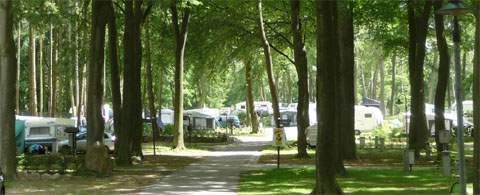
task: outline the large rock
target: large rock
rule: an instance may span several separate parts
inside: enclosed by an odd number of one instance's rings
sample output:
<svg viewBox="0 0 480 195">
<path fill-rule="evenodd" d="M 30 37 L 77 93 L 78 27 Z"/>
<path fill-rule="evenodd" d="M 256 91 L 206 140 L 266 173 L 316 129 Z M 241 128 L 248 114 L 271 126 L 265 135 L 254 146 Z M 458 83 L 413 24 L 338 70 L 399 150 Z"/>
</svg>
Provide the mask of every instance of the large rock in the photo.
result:
<svg viewBox="0 0 480 195">
<path fill-rule="evenodd" d="M 108 151 L 106 147 L 98 142 L 95 143 L 95 144 L 91 146 L 87 146 L 87 153 L 85 157 L 85 163 L 87 170 L 92 171 L 100 175 L 111 175 L 113 170 L 113 163 L 108 154 Z"/>
</svg>

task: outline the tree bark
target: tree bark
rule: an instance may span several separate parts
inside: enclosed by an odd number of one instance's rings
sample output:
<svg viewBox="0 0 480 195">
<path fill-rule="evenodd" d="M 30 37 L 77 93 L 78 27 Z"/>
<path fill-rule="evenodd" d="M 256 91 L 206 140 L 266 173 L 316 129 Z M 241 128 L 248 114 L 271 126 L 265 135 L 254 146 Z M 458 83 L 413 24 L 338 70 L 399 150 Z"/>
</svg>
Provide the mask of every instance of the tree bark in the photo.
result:
<svg viewBox="0 0 480 195">
<path fill-rule="evenodd" d="M 171 4 L 172 20 L 173 29 L 174 29 L 176 47 L 175 54 L 175 87 L 174 110 L 174 145 L 175 149 L 179 150 L 183 150 L 185 147 L 184 140 L 183 117 L 183 98 L 184 94 L 183 89 L 183 83 L 184 57 L 186 42 L 187 41 L 188 27 L 190 15 L 190 10 L 188 7 L 184 10 L 182 22 L 183 23 L 179 24 L 178 17 L 177 0 L 172 0 Z"/>
<path fill-rule="evenodd" d="M 50 117 L 54 117 L 56 112 L 56 85 L 57 81 L 56 74 L 56 52 L 55 48 L 57 44 L 57 43 L 54 39 L 54 33 L 53 24 L 50 24 L 50 47 L 49 60 L 50 64 L 49 77 L 49 84 L 50 88 L 49 97 L 50 98 L 49 103 L 49 115 Z"/>
<path fill-rule="evenodd" d="M 156 118 L 157 114 L 155 106 L 155 97 L 153 89 L 153 82 L 152 73 L 153 69 L 152 68 L 151 51 L 150 44 L 151 40 L 150 35 L 150 28 L 151 27 L 147 26 L 146 33 L 147 40 L 146 45 L 147 54 L 146 55 L 147 59 L 146 66 L 147 74 L 146 72 L 147 82 L 147 90 L 149 102 L 150 116 L 152 127 L 152 129 L 153 137 L 157 137 L 159 136 L 159 132 L 156 121 L 157 117 Z"/>
<path fill-rule="evenodd" d="M 125 1 L 125 11 L 124 50 L 124 75 L 123 96 L 122 100 L 123 102 L 121 114 L 122 118 L 122 127 L 119 133 L 118 140 L 117 163 L 121 166 L 130 165 L 130 156 L 143 156 L 141 149 L 141 144 L 143 137 L 142 103 L 141 82 L 141 59 L 142 51 L 140 35 L 141 36 L 140 29 L 143 17 L 143 14 L 141 8 L 143 1 L 139 0 L 140 1 Z"/>
<path fill-rule="evenodd" d="M 29 85 L 30 83 L 29 92 L 29 109 L 30 113 L 34 116 L 38 115 L 37 93 L 36 88 L 37 90 L 36 83 L 36 41 L 34 27 L 30 23 L 29 30 L 29 57 L 30 73 L 29 80 L 30 78 Z"/>
<path fill-rule="evenodd" d="M 314 190 L 311 194 L 343 194 L 341 189 L 336 180 L 336 163 L 338 163 L 338 131 L 335 130 L 338 122 L 337 115 L 335 111 L 338 107 L 336 96 L 337 90 L 337 78 L 339 71 L 340 60 L 337 33 L 337 1 L 316 1 L 316 15 L 317 19 L 316 23 L 317 43 L 317 114 L 318 126 L 316 156 L 316 182 Z"/>
<path fill-rule="evenodd" d="M 279 104 L 276 85 L 274 80 L 272 58 L 268 40 L 267 39 L 264 27 L 263 17 L 262 10 L 262 2 L 263 1 L 259 0 L 257 2 L 257 6 L 259 14 L 259 24 L 258 22 L 260 34 L 259 32 L 259 34 L 262 41 L 263 51 L 264 49 L 265 63 L 267 73 L 268 81 L 268 82 L 270 90 L 272 102 L 273 114 L 275 126 L 276 128 L 280 128 L 280 124 L 279 121 L 280 117 Z"/>
<path fill-rule="evenodd" d="M 293 38 L 294 46 L 294 54 L 295 66 L 298 78 L 297 84 L 298 92 L 297 119 L 297 158 L 308 158 L 306 138 L 305 129 L 310 125 L 309 116 L 309 109 L 308 72 L 308 63 L 307 59 L 305 43 L 303 42 L 302 29 L 300 15 L 300 0 L 290 0 L 291 12 L 291 26 Z"/>
<path fill-rule="evenodd" d="M 116 24 L 115 11 L 112 4 L 109 4 L 109 14 L 110 14 L 108 23 L 109 49 L 110 73 L 112 99 L 112 103 L 114 124 L 114 131 L 117 136 L 119 132 L 123 132 L 121 123 L 122 119 L 122 102 L 120 82 L 120 76 L 118 55 L 117 44 L 117 31 Z M 118 142 L 115 142 L 115 148 L 118 148 Z"/>
<path fill-rule="evenodd" d="M 251 63 L 252 65 L 251 59 L 244 60 L 246 77 L 247 89 L 247 106 L 248 110 L 247 115 L 250 115 L 251 126 L 252 130 L 251 133 L 254 134 L 258 133 L 259 129 L 259 124 L 256 112 L 255 111 L 253 91 L 253 84 L 252 80 Z"/>
<path fill-rule="evenodd" d="M 431 67 L 431 72 L 427 82 L 428 91 L 427 98 L 427 103 L 435 102 L 435 92 L 436 88 L 433 86 L 436 86 L 436 83 L 438 83 L 438 72 L 439 64 L 438 54 L 435 52 L 433 52 L 433 63 Z M 437 50 L 439 49 L 434 49 L 434 51 Z"/>
<path fill-rule="evenodd" d="M 394 111 L 395 106 L 396 92 L 397 89 L 396 84 L 396 75 L 397 57 L 395 52 L 394 52 L 391 59 L 392 70 L 391 81 L 392 81 L 391 86 L 390 106 L 389 110 L 390 116 L 393 116 L 395 113 L 395 109 Z"/>
<path fill-rule="evenodd" d="M 17 48 L 17 63 L 16 82 L 16 114 L 20 114 L 20 80 L 21 62 L 21 35 L 22 29 L 21 22 L 18 22 Z"/>
<path fill-rule="evenodd" d="M 102 174 L 107 174 L 111 172 L 112 167 L 108 162 L 108 154 L 104 144 L 104 120 L 102 116 L 103 92 L 104 85 L 103 84 L 104 59 L 105 39 L 105 35 L 107 19 L 107 7 L 110 1 L 100 0 L 94 0 L 92 6 L 92 25 L 90 62 L 88 65 L 88 78 L 87 107 L 87 151 L 85 159 L 85 164 L 87 169 Z"/>
<path fill-rule="evenodd" d="M 337 5 L 338 7 L 338 24 L 337 31 L 340 56 L 339 60 L 340 64 L 336 83 L 338 91 L 336 94 L 338 103 L 337 116 L 337 123 L 339 132 L 338 142 L 339 140 L 339 156 L 337 166 L 337 171 L 343 175 L 345 175 L 346 171 L 343 165 L 343 160 L 349 160 L 356 159 L 355 129 L 354 124 L 354 104 L 355 106 L 354 79 L 355 62 L 354 53 L 354 38 L 353 15 L 353 4 L 349 1 L 339 1 Z M 381 101 L 383 96 L 383 88 L 381 86 Z M 383 77 L 381 75 L 381 85 L 383 86 Z M 383 75 L 382 71 L 383 67 L 380 67 L 380 74 Z M 380 65 L 383 66 L 383 59 Z"/>
<path fill-rule="evenodd" d="M 383 53 L 382 55 L 381 53 L 379 66 L 380 78 L 380 97 L 379 95 L 380 103 L 380 109 L 383 115 L 386 115 L 385 96 L 385 71 L 384 73 L 385 66 L 384 61 L 385 61 Z"/>
<path fill-rule="evenodd" d="M 15 55 L 13 32 L 13 26 L 12 1 L 8 0 L 0 0 L 0 81 L 0 94 L 14 94 L 16 89 L 15 88 L 17 71 Z M 16 172 L 16 156 L 15 133 L 15 110 L 16 98 L 15 96 L 1 95 L 0 99 L 0 167 L 2 172 L 7 180 L 14 180 Z"/>
<path fill-rule="evenodd" d="M 474 107 L 473 111 L 474 117 L 474 126 L 479 127 L 480 125 L 480 1 L 475 1 L 475 7 L 474 11 L 476 20 L 475 25 L 475 34 L 474 57 L 474 63 L 473 70 L 474 74 L 473 91 L 473 99 Z M 474 170 L 475 170 L 473 186 L 474 186 L 474 194 L 480 194 L 480 131 L 476 130 L 474 132 Z"/>
<path fill-rule="evenodd" d="M 435 26 L 437 45 L 438 50 L 439 54 L 438 77 L 436 88 L 434 104 L 435 104 L 435 139 L 437 150 L 437 155 L 439 159 L 441 156 L 441 151 L 443 151 L 443 145 L 439 141 L 438 130 L 445 130 L 445 120 L 444 115 L 445 101 L 448 83 L 450 76 L 450 58 L 448 49 L 448 45 L 445 37 L 444 30 L 444 18 L 442 15 L 436 14 L 434 18 L 435 22 Z M 435 10 L 441 9 L 442 4 L 442 0 L 435 0 L 434 5 Z"/>
<path fill-rule="evenodd" d="M 39 81 L 39 85 L 38 83 L 39 91 L 39 95 L 38 93 L 39 99 L 38 97 L 39 101 L 38 104 L 39 104 L 38 108 L 38 112 L 40 116 L 42 116 L 44 111 L 44 88 L 43 90 L 44 82 L 43 63 L 43 49 L 44 47 L 43 36 L 39 36 L 39 52 L 38 63 Z"/>
<path fill-rule="evenodd" d="M 432 5 L 432 0 L 426 0 L 421 10 L 417 1 L 409 0 L 408 3 L 408 13 L 409 35 L 409 74 L 411 97 L 411 109 L 409 139 L 409 148 L 412 149 L 419 150 L 425 148 L 429 135 L 426 122 L 425 109 L 425 101 L 423 80 L 424 76 L 423 70 L 425 53 L 425 45 L 427 33 L 428 21 Z"/>
</svg>

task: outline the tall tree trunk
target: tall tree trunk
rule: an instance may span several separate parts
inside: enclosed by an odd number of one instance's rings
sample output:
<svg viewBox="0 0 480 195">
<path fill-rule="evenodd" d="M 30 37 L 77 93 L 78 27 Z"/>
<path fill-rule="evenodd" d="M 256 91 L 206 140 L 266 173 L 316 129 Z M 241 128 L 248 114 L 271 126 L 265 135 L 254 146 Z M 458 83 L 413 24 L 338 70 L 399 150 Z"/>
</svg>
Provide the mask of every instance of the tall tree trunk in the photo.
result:
<svg viewBox="0 0 480 195">
<path fill-rule="evenodd" d="M 247 90 L 246 88 L 247 94 L 247 104 L 248 111 L 247 115 L 250 115 L 251 126 L 252 130 L 251 133 L 254 134 L 258 133 L 259 129 L 259 127 L 257 115 L 255 111 L 253 91 L 253 83 L 252 78 L 253 76 L 251 70 L 251 66 L 252 64 L 251 59 L 248 59 L 244 61 L 245 65 L 246 81 L 247 85 Z"/>
<path fill-rule="evenodd" d="M 164 77 L 166 76 L 163 73 L 163 69 L 162 65 L 159 65 L 159 74 L 158 93 L 158 107 L 160 120 L 163 123 L 161 116 L 162 111 L 163 97 Z M 158 127 L 160 131 L 163 131 L 162 127 Z"/>
<path fill-rule="evenodd" d="M 16 156 L 15 133 L 15 111 L 16 97 L 5 95 L 6 94 L 14 94 L 15 92 L 16 77 L 17 63 L 16 65 L 13 31 L 13 22 L 12 5 L 13 1 L 7 0 L 0 0 L 0 78 L 0 94 L 4 94 L 0 96 L 0 168 L 7 180 L 14 180 L 16 172 Z"/>
<path fill-rule="evenodd" d="M 337 172 L 343 175 L 346 175 L 346 170 L 343 164 L 343 160 L 349 160 L 356 159 L 356 149 L 354 123 L 354 106 L 355 102 L 354 97 L 354 71 L 355 67 L 354 48 L 354 38 L 353 15 L 353 5 L 351 1 L 338 1 L 338 24 L 337 29 L 339 50 L 340 54 L 338 72 L 336 86 L 338 90 L 335 95 L 338 107 L 336 111 L 337 114 L 338 136 L 339 155 L 337 165 Z M 382 70 L 382 66 L 380 75 L 383 75 Z M 383 86 L 383 79 L 381 83 Z"/>
<path fill-rule="evenodd" d="M 117 31 L 116 24 L 115 11 L 113 5 L 109 4 L 109 14 L 110 14 L 108 23 L 109 49 L 109 54 L 111 83 L 112 103 L 114 123 L 114 128 L 115 134 L 122 131 L 121 128 L 122 128 L 121 124 L 122 116 L 122 102 L 120 82 L 120 76 L 118 55 L 117 46 Z M 116 142 L 116 149 L 118 146 L 118 142 Z"/>
<path fill-rule="evenodd" d="M 367 86 L 366 82 L 365 75 L 363 68 L 360 68 L 360 72 L 362 84 L 363 94 L 363 98 L 367 98 L 369 97 L 368 95 Z"/>
<path fill-rule="evenodd" d="M 175 51 L 176 58 L 175 59 L 175 87 L 174 110 L 174 146 L 177 150 L 181 150 L 185 148 L 184 140 L 183 117 L 183 98 L 184 94 L 183 89 L 183 84 L 184 56 L 186 41 L 187 41 L 188 27 L 190 15 L 190 10 L 187 6 L 184 11 L 181 26 L 180 25 L 178 19 L 177 0 L 172 0 L 171 4 L 172 18 L 172 23 L 175 35 L 176 50 Z"/>
<path fill-rule="evenodd" d="M 374 71 L 373 70 L 371 74 L 370 87 L 370 95 L 369 97 L 373 99 L 377 99 L 377 78 L 378 70 L 380 65 L 378 64 L 377 64 Z"/>
<path fill-rule="evenodd" d="M 22 30 L 21 21 L 18 22 L 17 48 L 17 59 L 16 86 L 16 114 L 20 114 L 20 83 L 21 57 L 21 34 Z"/>
<path fill-rule="evenodd" d="M 317 41 L 317 113 L 318 126 L 316 156 L 316 182 L 313 194 L 321 195 L 326 194 L 343 194 L 341 189 L 336 180 L 336 163 L 338 163 L 338 131 L 335 130 L 338 122 L 337 116 L 336 111 L 338 105 L 337 96 L 337 78 L 339 71 L 340 60 L 337 33 L 337 1 L 316 1 L 316 15 L 317 19 L 316 23 Z"/>
<path fill-rule="evenodd" d="M 30 71 L 29 94 L 29 110 L 31 114 L 35 116 L 38 115 L 37 93 L 36 88 L 37 90 L 36 83 L 36 43 L 35 32 L 32 26 L 32 24 L 30 24 L 29 29 L 29 59 Z"/>
<path fill-rule="evenodd" d="M 438 81 L 438 77 L 439 59 L 438 55 L 435 51 L 433 54 L 433 63 L 431 67 L 431 71 L 430 76 L 427 83 L 428 90 L 427 99 L 427 103 L 430 103 L 435 101 L 435 92 L 436 88 L 434 87 Z M 439 49 L 435 49 L 433 50 L 437 50 Z"/>
<path fill-rule="evenodd" d="M 409 43 L 409 74 L 411 97 L 411 109 L 409 139 L 409 148 L 412 149 L 419 150 L 425 148 L 429 135 L 426 122 L 424 98 L 425 100 L 424 91 L 424 86 L 423 81 L 424 75 L 423 71 L 424 65 L 425 49 L 425 45 L 427 33 L 428 21 L 432 5 L 432 0 L 426 0 L 423 6 L 423 9 L 417 9 L 421 6 L 418 1 L 410 0 L 408 2 Z"/>
<path fill-rule="evenodd" d="M 443 151 L 443 144 L 441 144 L 439 139 L 438 130 L 444 130 L 445 128 L 444 107 L 445 109 L 445 98 L 447 90 L 448 83 L 450 76 L 450 57 L 448 51 L 448 47 L 444 32 L 444 18 L 442 15 L 436 14 L 434 18 L 435 22 L 435 26 L 437 45 L 440 61 L 439 59 L 437 82 L 434 102 L 435 106 L 435 139 L 437 150 L 437 154 L 439 159 L 441 156 L 441 151 Z M 435 10 L 441 9 L 442 4 L 442 0 L 435 0 L 434 5 Z"/>
<path fill-rule="evenodd" d="M 107 174 L 111 171 L 112 167 L 108 162 L 108 155 L 104 145 L 104 120 L 102 116 L 103 92 L 104 87 L 103 82 L 104 61 L 105 37 L 107 18 L 107 7 L 110 1 L 100 0 L 94 0 L 92 6 L 92 25 L 90 63 L 88 65 L 88 73 L 87 122 L 87 151 L 85 159 L 85 164 L 87 169 L 103 174 Z"/>
<path fill-rule="evenodd" d="M 474 57 L 474 63 L 473 70 L 474 74 L 473 91 L 473 99 L 474 107 L 473 111 L 474 117 L 474 126 L 479 127 L 480 125 L 480 1 L 475 1 L 475 7 L 474 11 L 476 20 L 475 25 L 475 34 Z M 474 186 L 474 194 L 480 194 L 480 131 L 476 130 L 474 133 L 474 170 L 475 170 L 473 186 Z"/>
<path fill-rule="evenodd" d="M 387 114 L 386 113 L 385 98 L 385 73 L 384 71 L 385 67 L 384 60 L 385 62 L 384 56 L 385 55 L 381 54 L 380 65 L 379 63 L 380 79 L 380 98 L 379 96 L 380 102 L 380 109 L 383 115 Z"/>
<path fill-rule="evenodd" d="M 50 97 L 49 106 L 49 115 L 50 117 L 54 117 L 56 112 L 56 85 L 57 81 L 56 74 L 56 59 L 57 53 L 55 48 L 58 43 L 54 40 L 54 33 L 53 24 L 50 24 L 50 47 L 49 60 L 50 64 L 49 77 L 49 84 L 50 88 L 49 99 Z"/>
<path fill-rule="evenodd" d="M 76 111 L 77 127 L 81 127 L 81 120 L 82 100 L 82 84 L 83 78 L 82 69 L 81 65 L 79 61 L 80 44 L 79 35 L 75 33 L 75 67 L 76 81 L 75 79 L 76 85 Z M 77 30 L 79 30 L 78 25 L 77 23 Z"/>
<path fill-rule="evenodd" d="M 263 17 L 262 10 L 262 1 L 258 0 L 257 6 L 259 14 L 259 25 L 260 37 L 262 41 L 262 44 L 264 52 L 265 59 L 265 63 L 268 79 L 269 86 L 271 95 L 273 111 L 274 122 L 276 128 L 280 128 L 280 124 L 279 121 L 280 117 L 279 104 L 277 93 L 277 90 L 274 78 L 273 71 L 272 57 L 270 49 L 268 40 L 267 39 L 264 27 Z"/>
<path fill-rule="evenodd" d="M 396 92 L 397 89 L 396 84 L 396 73 L 397 59 L 396 52 L 394 52 L 391 59 L 392 70 L 391 85 L 391 89 L 390 104 L 389 113 L 390 111 L 390 116 L 393 116 L 395 113 L 395 109 L 394 111 L 395 106 Z"/>
<path fill-rule="evenodd" d="M 38 60 L 39 84 L 38 83 L 39 90 L 39 104 L 38 111 L 39 115 L 42 115 L 44 111 L 44 91 L 43 86 L 44 86 L 43 82 L 44 82 L 43 63 L 43 49 L 44 47 L 43 36 L 39 36 L 39 55 Z"/>
<path fill-rule="evenodd" d="M 308 76 L 308 63 L 307 59 L 305 43 L 303 41 L 302 30 L 302 26 L 300 15 L 300 0 L 290 0 L 291 12 L 291 26 L 293 38 L 294 46 L 294 54 L 295 66 L 298 78 L 297 84 L 298 92 L 297 119 L 297 158 L 308 158 L 305 129 L 310 125 L 309 116 L 309 105 Z"/>
<path fill-rule="evenodd" d="M 142 1 L 126 1 L 125 5 L 124 56 L 124 83 L 122 103 L 123 103 L 121 114 L 122 114 L 122 127 L 119 133 L 118 140 L 117 163 L 122 166 L 130 164 L 130 157 L 133 155 L 142 156 L 141 146 L 143 130 L 142 112 L 141 73 L 141 52 L 142 52 L 140 36 L 141 34 L 140 29 L 143 16 L 141 9 Z"/>
<path fill-rule="evenodd" d="M 147 60 L 146 65 L 147 74 L 146 72 L 147 82 L 147 90 L 149 102 L 150 116 L 152 127 L 153 137 L 158 137 L 159 133 L 159 132 L 156 121 L 157 117 L 156 118 L 157 114 L 155 106 L 155 97 L 153 89 L 153 82 L 152 73 L 153 69 L 152 68 L 151 51 L 150 42 L 151 42 L 150 33 L 150 23 L 147 23 L 146 34 L 147 39 L 146 44 L 147 55 L 146 53 Z"/>
</svg>

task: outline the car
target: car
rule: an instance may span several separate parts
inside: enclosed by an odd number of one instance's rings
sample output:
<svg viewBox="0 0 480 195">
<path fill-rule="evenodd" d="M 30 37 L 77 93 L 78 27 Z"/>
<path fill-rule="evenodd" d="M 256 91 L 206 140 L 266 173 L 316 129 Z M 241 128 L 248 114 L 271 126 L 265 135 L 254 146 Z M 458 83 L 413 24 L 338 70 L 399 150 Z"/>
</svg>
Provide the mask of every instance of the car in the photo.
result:
<svg viewBox="0 0 480 195">
<path fill-rule="evenodd" d="M 87 132 L 81 132 L 76 135 L 76 148 L 77 152 L 86 152 L 87 136 Z M 116 139 L 115 135 L 110 134 L 105 132 L 104 135 L 104 144 L 108 150 L 109 153 L 113 153 L 114 149 L 114 144 Z M 71 147 L 69 143 L 69 140 L 64 140 L 59 143 L 59 148 L 60 148 L 65 151 L 70 151 Z"/>
</svg>

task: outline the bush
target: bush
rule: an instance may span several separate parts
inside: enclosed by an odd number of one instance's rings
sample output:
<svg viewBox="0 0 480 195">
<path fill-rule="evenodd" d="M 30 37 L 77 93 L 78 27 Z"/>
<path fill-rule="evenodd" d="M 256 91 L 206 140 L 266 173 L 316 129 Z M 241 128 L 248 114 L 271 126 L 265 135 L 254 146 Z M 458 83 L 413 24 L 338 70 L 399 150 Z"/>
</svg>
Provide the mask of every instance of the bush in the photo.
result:
<svg viewBox="0 0 480 195">
<path fill-rule="evenodd" d="M 174 129 L 174 125 L 172 124 L 168 124 L 164 126 L 163 133 L 165 135 L 173 135 Z"/>
<path fill-rule="evenodd" d="M 260 117 L 260 122 L 263 123 L 263 127 L 271 127 L 271 123 L 273 116 L 271 115 L 266 115 L 268 116 L 264 116 Z"/>
<path fill-rule="evenodd" d="M 243 126 L 247 126 L 247 112 L 239 112 L 238 115 L 238 117 L 240 121 L 240 125 Z"/>
</svg>

